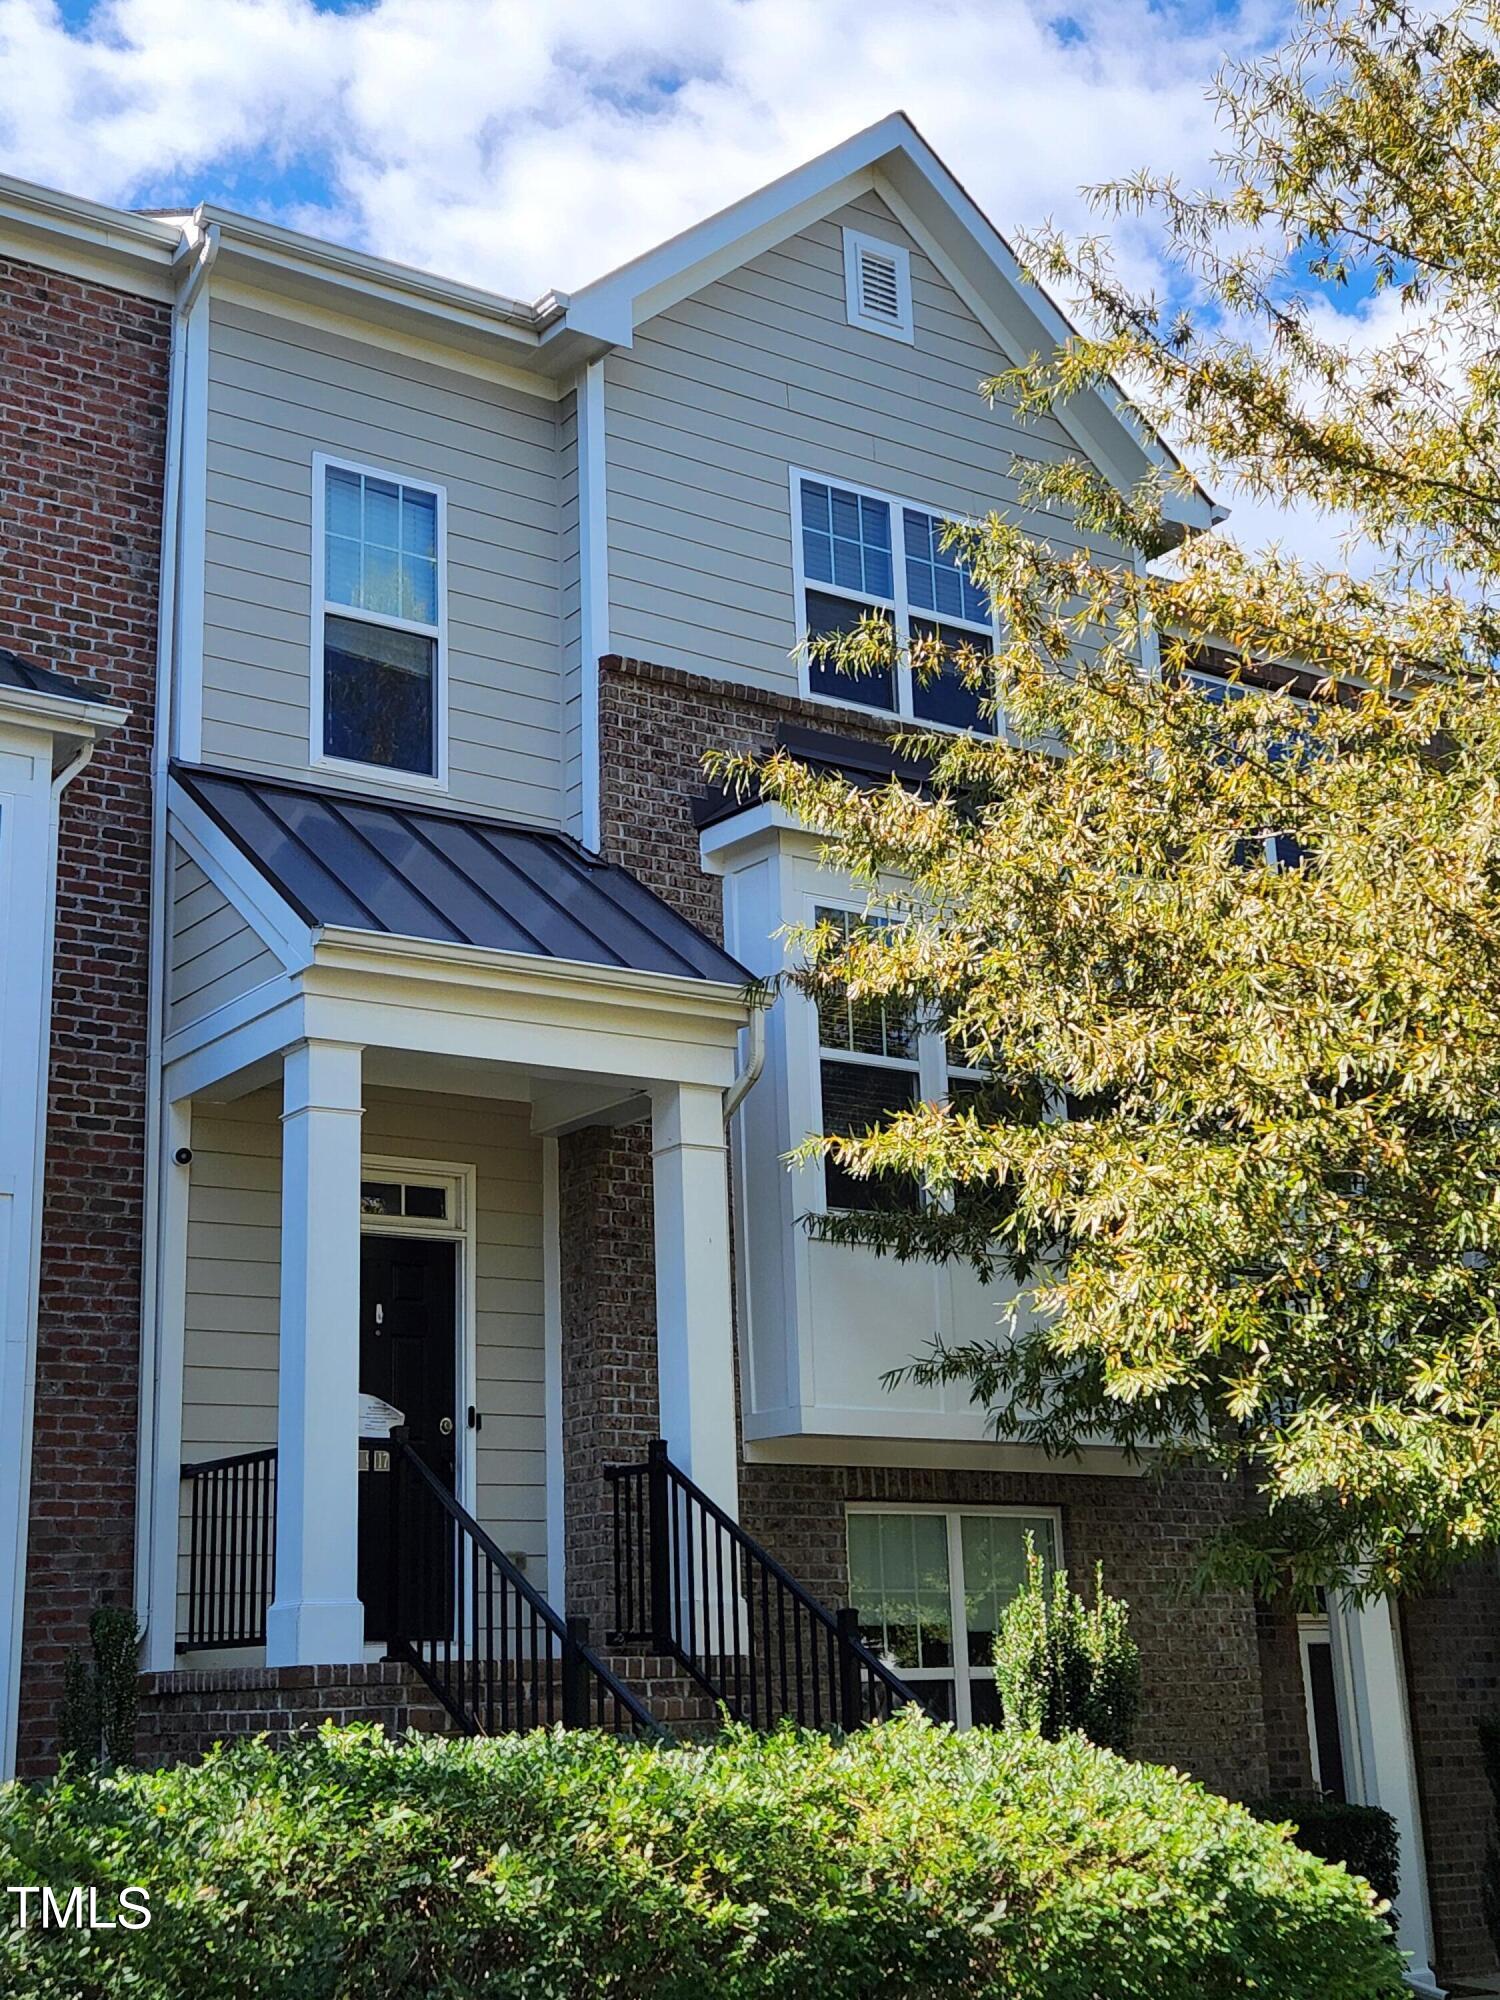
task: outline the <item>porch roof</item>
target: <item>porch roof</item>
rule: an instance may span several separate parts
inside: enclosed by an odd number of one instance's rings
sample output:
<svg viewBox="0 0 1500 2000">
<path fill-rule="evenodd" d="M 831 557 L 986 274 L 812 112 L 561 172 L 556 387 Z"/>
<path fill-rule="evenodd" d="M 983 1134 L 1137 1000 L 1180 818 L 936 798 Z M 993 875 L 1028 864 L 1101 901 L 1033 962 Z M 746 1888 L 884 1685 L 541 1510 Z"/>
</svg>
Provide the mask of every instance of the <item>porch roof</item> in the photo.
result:
<svg viewBox="0 0 1500 2000">
<path fill-rule="evenodd" d="M 65 675 L 0 646 L 0 686 L 35 695 L 53 696 L 82 703 L 110 704 L 114 698 L 102 685 L 75 675 Z"/>
<path fill-rule="evenodd" d="M 602 861 L 565 835 L 421 803 L 400 803 L 283 781 L 180 766 L 173 771 L 178 783 L 309 925 L 339 927 L 728 984 L 748 984 L 749 972 L 624 869 Z"/>
</svg>

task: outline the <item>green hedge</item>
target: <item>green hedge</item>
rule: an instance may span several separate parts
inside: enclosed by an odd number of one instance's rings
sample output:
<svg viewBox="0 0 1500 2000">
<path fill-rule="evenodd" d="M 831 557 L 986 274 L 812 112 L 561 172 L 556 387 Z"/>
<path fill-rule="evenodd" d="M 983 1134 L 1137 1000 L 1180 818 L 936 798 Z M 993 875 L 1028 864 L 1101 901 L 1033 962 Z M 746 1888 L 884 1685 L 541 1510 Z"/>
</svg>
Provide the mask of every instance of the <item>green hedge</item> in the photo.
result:
<svg viewBox="0 0 1500 2000">
<path fill-rule="evenodd" d="M 1363 1877 L 1382 1900 L 1395 1904 L 1399 1891 L 1400 1840 L 1395 1818 L 1379 1807 L 1320 1799 L 1309 1800 L 1286 1797 L 1258 1801 L 1250 1808 L 1260 1820 L 1291 1824 L 1296 1844 L 1322 1859 L 1346 1866 L 1350 1872 Z"/>
<path fill-rule="evenodd" d="M 950 1995 L 1012 2000 L 1371 2000 L 1404 1992 L 1386 1928 L 1366 1887 L 1298 1850 L 1274 1830 L 1170 1771 L 1126 1763 L 1073 1737 L 1058 1743 L 982 1730 L 963 1736 L 910 1717 L 839 1743 L 786 1731 L 766 1741 L 735 1730 L 711 1746 L 659 1752 L 584 1733 L 391 1746 L 375 1729 L 325 1730 L 280 1753 L 254 1742 L 165 1773 L 65 1780 L 0 1795 L 3 1882 L 98 1885 L 101 1912 L 122 1885 L 146 1885 L 154 1914 L 149 1929 L 107 1932 L 0 1928 L 0 1991 L 50 2000 L 429 2000 L 474 1995 L 576 2000 L 742 2000 L 949 2000 Z"/>
</svg>

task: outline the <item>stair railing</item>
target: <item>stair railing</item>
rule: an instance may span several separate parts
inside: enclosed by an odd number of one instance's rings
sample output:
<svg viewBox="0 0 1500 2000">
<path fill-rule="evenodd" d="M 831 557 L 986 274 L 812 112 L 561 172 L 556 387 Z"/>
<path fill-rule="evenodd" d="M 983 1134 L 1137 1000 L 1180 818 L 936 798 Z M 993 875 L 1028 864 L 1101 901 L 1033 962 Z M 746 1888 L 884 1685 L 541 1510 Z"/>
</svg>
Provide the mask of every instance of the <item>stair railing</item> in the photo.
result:
<svg viewBox="0 0 1500 2000">
<path fill-rule="evenodd" d="M 585 1619 L 565 1618 L 552 1607 L 399 1434 L 391 1436 L 390 1517 L 390 1655 L 408 1662 L 463 1731 L 483 1735 L 551 1726 L 588 1727 L 663 1739 L 668 1733 L 592 1649 Z"/>
<path fill-rule="evenodd" d="M 185 1629 L 177 1641 L 177 1652 L 263 1645 L 267 1610 L 273 1588 L 276 1505 L 277 1448 L 268 1447 L 182 1466 L 182 1481 L 187 1490 L 188 1551 Z"/>
<path fill-rule="evenodd" d="M 829 1611 L 719 1505 L 672 1462 L 662 1439 L 652 1441 L 645 1464 L 606 1467 L 605 1475 L 613 1491 L 613 1557 L 616 1627 L 608 1636 L 611 1646 L 639 1646 L 673 1660 L 734 1719 L 764 1730 L 786 1717 L 811 1728 L 847 1731 L 888 1718 L 918 1697 L 861 1639 L 856 1610 Z"/>
</svg>

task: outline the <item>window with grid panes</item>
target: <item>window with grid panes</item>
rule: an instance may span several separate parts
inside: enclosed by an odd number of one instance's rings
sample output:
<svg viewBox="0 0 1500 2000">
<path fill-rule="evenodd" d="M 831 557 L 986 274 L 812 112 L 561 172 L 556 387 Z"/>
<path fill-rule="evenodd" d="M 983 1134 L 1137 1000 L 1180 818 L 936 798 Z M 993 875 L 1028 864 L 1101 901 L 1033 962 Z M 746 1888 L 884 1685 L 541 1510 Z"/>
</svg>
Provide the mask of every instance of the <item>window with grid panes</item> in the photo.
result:
<svg viewBox="0 0 1500 2000">
<path fill-rule="evenodd" d="M 822 996 L 818 1009 L 822 1131 L 850 1137 L 872 1130 L 917 1101 L 919 1081 L 918 1035 L 914 1019 L 883 1000 L 852 1001 L 845 993 Z M 830 1157 L 824 1163 L 826 1208 L 842 1210 L 914 1209 L 920 1198 L 916 1182 L 901 1176 L 857 1178 Z M 822 907 L 816 913 L 818 922 L 829 924 L 847 938 L 858 925 L 877 922 L 841 909 Z"/>
<path fill-rule="evenodd" d="M 996 720 L 981 713 L 978 698 L 950 663 L 961 649 L 994 649 L 995 629 L 990 603 L 959 564 L 955 550 L 942 548 L 943 516 L 834 482 L 799 477 L 796 483 L 802 556 L 804 633 L 809 641 L 853 631 L 869 614 L 888 622 L 903 648 L 915 640 L 938 640 L 948 665 L 925 680 L 913 673 L 906 657 L 883 672 L 857 675 L 838 662 L 809 651 L 808 692 L 926 722 L 993 733 Z M 892 542 L 899 514 L 899 561 Z"/>
<path fill-rule="evenodd" d="M 855 1004 L 845 993 L 823 995 L 817 1008 L 820 1105 L 817 1128 L 824 1133 L 847 1137 L 868 1131 L 922 1099 L 962 1102 L 992 1088 L 991 1072 L 975 1064 L 966 1051 L 946 1037 L 943 1021 L 898 1008 L 895 1003 L 870 1000 Z M 824 1208 L 831 1211 L 914 1210 L 924 1198 L 916 1182 L 906 1177 L 856 1178 L 833 1158 L 824 1160 Z M 847 938 L 856 927 L 890 921 L 831 906 L 818 906 L 813 915 Z"/>
<path fill-rule="evenodd" d="M 322 659 L 314 665 L 322 676 L 322 741 L 313 747 L 323 757 L 432 778 L 438 773 L 438 702 L 441 636 L 440 496 L 437 489 L 336 464 L 322 465 Z"/>
<path fill-rule="evenodd" d="M 847 1515 L 850 1591 L 864 1641 L 911 1686 L 932 1714 L 962 1726 L 999 1723 L 1000 1715 L 992 1668 L 994 1642 L 1002 1612 L 1024 1582 L 1026 1537 L 1029 1532 L 1049 1569 L 1060 1559 L 1055 1516 L 1020 1511 L 857 1509 Z"/>
</svg>

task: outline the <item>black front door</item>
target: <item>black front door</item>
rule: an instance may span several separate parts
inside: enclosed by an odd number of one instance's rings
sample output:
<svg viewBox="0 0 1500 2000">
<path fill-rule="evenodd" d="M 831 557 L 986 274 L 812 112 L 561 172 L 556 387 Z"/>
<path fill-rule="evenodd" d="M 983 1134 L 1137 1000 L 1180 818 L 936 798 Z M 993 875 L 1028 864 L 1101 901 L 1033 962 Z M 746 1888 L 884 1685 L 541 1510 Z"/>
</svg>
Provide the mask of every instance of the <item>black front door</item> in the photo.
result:
<svg viewBox="0 0 1500 2000">
<path fill-rule="evenodd" d="M 360 1389 L 402 1410 L 409 1445 L 451 1492 L 456 1484 L 456 1245 L 451 1242 L 364 1234 L 361 1240 Z M 390 1638 L 390 1474 L 371 1469 L 361 1474 L 359 1582 L 367 1639 Z M 428 1535 L 398 1532 L 398 1551 L 405 1571 L 412 1576 L 429 1569 Z M 434 1617 L 442 1617 L 445 1594 L 440 1592 L 432 1607 Z M 413 1603 L 414 1592 L 403 1589 L 403 1603 Z M 433 1509 L 421 1509 L 424 1523 Z"/>
</svg>

